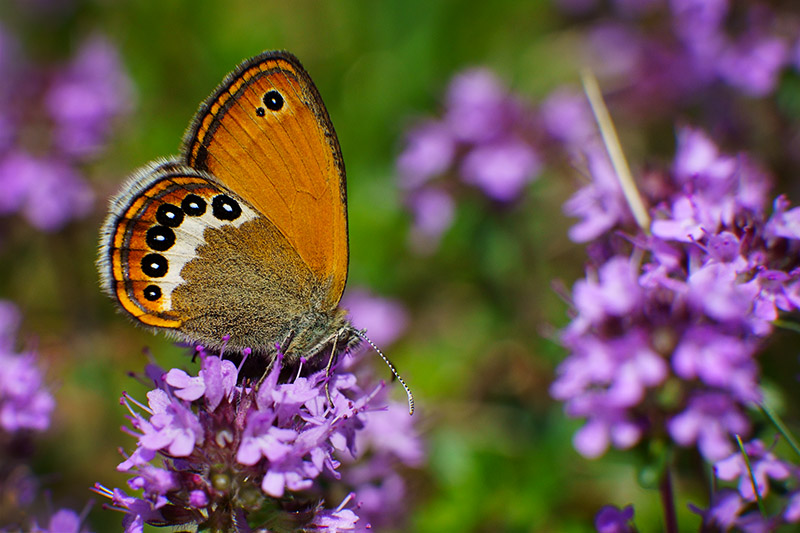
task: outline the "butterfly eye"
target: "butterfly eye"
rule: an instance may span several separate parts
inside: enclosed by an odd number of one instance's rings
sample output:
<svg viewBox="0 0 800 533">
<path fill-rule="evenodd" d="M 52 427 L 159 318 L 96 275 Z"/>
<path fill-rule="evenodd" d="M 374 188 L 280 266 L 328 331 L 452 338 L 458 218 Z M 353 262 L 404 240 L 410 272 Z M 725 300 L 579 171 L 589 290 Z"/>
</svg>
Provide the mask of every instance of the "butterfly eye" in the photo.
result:
<svg viewBox="0 0 800 533">
<path fill-rule="evenodd" d="M 262 100 L 264 104 L 269 110 L 273 111 L 277 111 L 281 109 L 284 103 L 284 100 L 281 94 L 276 90 L 270 90 L 263 96 Z"/>
</svg>

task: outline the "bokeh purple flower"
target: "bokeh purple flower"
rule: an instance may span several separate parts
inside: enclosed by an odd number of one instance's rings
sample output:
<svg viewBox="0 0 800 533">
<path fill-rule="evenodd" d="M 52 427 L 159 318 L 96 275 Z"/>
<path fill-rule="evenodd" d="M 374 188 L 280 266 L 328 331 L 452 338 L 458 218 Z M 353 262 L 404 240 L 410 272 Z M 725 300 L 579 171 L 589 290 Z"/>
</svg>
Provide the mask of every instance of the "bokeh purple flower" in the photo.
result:
<svg viewBox="0 0 800 533">
<path fill-rule="evenodd" d="M 57 158 L 48 159 L 32 156 L 20 150 L 9 154 L 0 161 L 0 186 L 4 190 L 0 200 L 0 215 L 7 215 L 17 212 L 21 213 L 34 227 L 43 231 L 54 231 L 62 227 L 66 221 L 87 215 L 92 207 L 94 193 L 75 168 L 63 159 Z"/>
<path fill-rule="evenodd" d="M 598 512 L 595 518 L 595 528 L 598 533 L 635 533 L 636 529 L 631 523 L 634 515 L 634 510 L 632 504 L 621 509 L 611 505 L 607 505 Z"/>
<path fill-rule="evenodd" d="M 96 154 L 107 142 L 115 119 L 130 112 L 133 104 L 131 83 L 123 69 L 119 55 L 112 43 L 103 37 L 96 35 L 84 41 L 70 62 L 54 73 L 44 99 L 44 104 L 54 123 L 54 143 L 64 155 L 79 158 Z"/>
<path fill-rule="evenodd" d="M 387 346 L 394 342 L 405 333 L 409 320 L 408 312 L 399 301 L 376 296 L 364 289 L 347 289 L 340 305 L 348 310 L 351 323 L 358 329 L 365 329 L 367 334 L 374 343 L 379 346 Z"/>
<path fill-rule="evenodd" d="M 86 39 L 76 51 L 74 56 L 61 65 L 45 66 L 31 63 L 21 54 L 13 36 L 4 27 L 0 28 L 0 150 L 0 215 L 20 214 L 37 229 L 50 232 L 59 230 L 72 220 L 86 217 L 94 201 L 94 193 L 83 175 L 85 164 L 98 155 L 108 142 L 116 121 L 132 109 L 132 89 L 115 47 L 106 39 L 97 35 Z M 15 89 L 21 86 L 28 87 L 24 92 Z"/>
<path fill-rule="evenodd" d="M 544 162 L 531 140 L 535 128 L 533 111 L 506 88 L 495 75 L 486 69 L 475 68 L 455 75 L 446 92 L 442 119 L 427 118 L 408 130 L 404 148 L 396 162 L 399 187 L 406 193 L 406 204 L 413 215 L 412 244 L 418 251 L 429 251 L 437 246 L 439 238 L 452 224 L 457 199 L 470 188 L 477 190 L 489 200 L 501 205 L 508 204 L 521 197 L 527 185 L 539 176 Z"/>
<path fill-rule="evenodd" d="M 649 107 L 651 112 L 662 112 L 676 104 L 683 104 L 709 91 L 718 90 L 721 83 L 749 97 L 766 97 L 776 90 L 780 74 L 791 65 L 791 49 L 800 20 L 789 10 L 770 9 L 766 4 L 751 4 L 718 0 L 653 0 L 643 10 L 640 2 L 615 2 L 605 17 L 597 17 L 601 22 L 587 30 L 584 45 L 587 62 L 591 68 L 625 94 L 625 101 L 642 111 Z M 585 12 L 602 9 L 599 3 L 581 3 L 583 9 L 576 10 L 573 2 L 558 2 L 566 16 L 585 16 Z"/>
<path fill-rule="evenodd" d="M 0 301 L 0 429 L 9 434 L 27 430 L 40 431 L 48 429 L 55 402 L 53 397 L 45 385 L 42 373 L 38 366 L 37 355 L 33 352 L 18 353 L 14 348 L 17 326 L 19 322 L 19 314 L 14 305 L 7 301 Z"/>
<path fill-rule="evenodd" d="M 745 444 L 743 451 L 738 449 L 714 464 L 714 473 L 720 487 L 714 493 L 707 509 L 702 509 L 694 505 L 690 505 L 691 510 L 702 516 L 704 526 L 717 526 L 727 530 L 731 528 L 744 531 L 775 531 L 786 525 L 800 523 L 800 467 L 777 457 L 772 448 L 765 445 L 761 440 L 755 439 Z M 766 503 L 767 514 L 763 514 L 756 502 L 756 490 L 760 500 Z"/>
<path fill-rule="evenodd" d="M 55 512 L 50 518 L 46 527 L 41 527 L 35 524 L 31 530 L 34 533 L 89 533 L 89 529 L 83 525 L 83 518 L 73 511 L 68 509 L 62 509 Z"/>
<path fill-rule="evenodd" d="M 412 244 L 417 251 L 424 252 L 432 251 L 437 246 L 442 235 L 452 224 L 455 214 L 455 201 L 449 193 L 441 189 L 433 187 L 426 187 L 409 195 L 407 202 L 413 217 L 413 222 L 411 238 Z"/>
<path fill-rule="evenodd" d="M 756 490 L 761 498 L 766 498 L 769 493 L 769 480 L 783 481 L 792 475 L 794 467 L 786 462 L 777 458 L 760 440 L 754 440 L 744 445 L 744 451 L 747 455 L 750 465 L 747 465 L 741 452 L 737 450 L 734 454 L 715 463 L 714 470 L 717 477 L 727 481 L 738 481 L 737 489 L 742 498 L 748 501 L 756 501 Z"/>
<path fill-rule="evenodd" d="M 45 506 L 41 500 L 41 489 L 47 476 L 37 476 L 30 464 L 35 454 L 35 440 L 50 427 L 55 407 L 55 400 L 46 383 L 41 360 L 34 350 L 19 351 L 18 328 L 20 324 L 20 313 L 16 305 L 6 300 L 0 300 L 0 495 L 0 531 L 29 531 L 45 533 L 89 533 L 84 521 L 90 506 L 80 515 L 68 509 L 52 510 L 52 505 Z"/>
</svg>

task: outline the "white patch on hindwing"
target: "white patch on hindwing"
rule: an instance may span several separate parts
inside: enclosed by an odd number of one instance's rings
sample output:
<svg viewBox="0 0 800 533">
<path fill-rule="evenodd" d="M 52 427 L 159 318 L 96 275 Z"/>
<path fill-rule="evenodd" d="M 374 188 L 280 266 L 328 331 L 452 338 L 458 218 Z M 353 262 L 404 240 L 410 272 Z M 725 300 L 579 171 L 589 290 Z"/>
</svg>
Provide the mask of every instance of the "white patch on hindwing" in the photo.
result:
<svg viewBox="0 0 800 533">
<path fill-rule="evenodd" d="M 172 229 L 175 235 L 175 242 L 167 251 L 150 250 L 151 253 L 158 254 L 164 257 L 168 262 L 167 274 L 162 277 L 151 278 L 150 283 L 159 287 L 162 291 L 161 298 L 157 301 L 167 309 L 172 309 L 171 298 L 172 292 L 176 287 L 185 282 L 181 275 L 182 268 L 197 256 L 197 250 L 201 245 L 205 244 L 204 233 L 206 229 L 211 228 L 219 229 L 229 225 L 237 228 L 247 221 L 258 218 L 259 214 L 238 198 L 233 198 L 241 208 L 241 214 L 235 219 L 231 221 L 218 219 L 214 216 L 211 202 L 212 198 L 207 200 L 206 212 L 199 216 L 193 216 L 185 215 L 180 225 Z"/>
</svg>

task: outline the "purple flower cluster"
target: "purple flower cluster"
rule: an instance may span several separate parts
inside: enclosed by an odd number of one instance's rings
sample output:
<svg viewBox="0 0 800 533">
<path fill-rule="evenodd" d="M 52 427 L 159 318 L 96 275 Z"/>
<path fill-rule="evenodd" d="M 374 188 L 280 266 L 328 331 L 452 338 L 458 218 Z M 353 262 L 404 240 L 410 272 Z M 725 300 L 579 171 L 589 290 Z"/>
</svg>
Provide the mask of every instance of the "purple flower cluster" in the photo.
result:
<svg viewBox="0 0 800 533">
<path fill-rule="evenodd" d="M 16 306 L 8 301 L 0 301 L 0 444 L 0 495 L 0 531 L 31 531 L 45 533 L 88 533 L 83 524 L 88 507 L 81 516 L 69 509 L 61 509 L 51 515 L 46 526 L 39 526 L 33 516 L 42 514 L 36 501 L 39 490 L 39 482 L 27 464 L 34 452 L 33 434 L 49 428 L 55 403 L 54 397 L 46 387 L 36 353 L 32 351 L 19 353 L 16 349 L 20 314 Z"/>
<path fill-rule="evenodd" d="M 620 192 L 611 189 L 606 171 L 591 173 L 596 181 L 577 193 L 565 208 L 583 216 L 576 241 L 589 241 L 593 261 L 586 278 L 575 283 L 573 294 L 574 318 L 560 338 L 570 354 L 559 367 L 550 394 L 565 402 L 567 415 L 587 420 L 574 439 L 575 448 L 586 457 L 598 457 L 611 446 L 625 450 L 645 438 L 667 435 L 681 446 L 696 446 L 706 459 L 713 462 L 734 453 L 732 434 L 747 434 L 751 426 L 744 412 L 746 405 L 760 400 L 759 367 L 755 357 L 779 312 L 800 309 L 800 224 L 800 208 L 790 209 L 784 197 L 777 198 L 772 216 L 765 214 L 769 177 L 745 155 L 724 155 L 704 133 L 690 128 L 679 130 L 677 153 L 671 169 L 641 179 L 652 222 L 646 232 L 632 225 L 630 215 L 604 211 L 624 204 Z M 578 202 L 585 207 L 579 211 L 573 208 Z"/>
<path fill-rule="evenodd" d="M 614 101 L 632 110 L 644 126 L 652 126 L 654 120 L 698 107 L 718 131 L 729 132 L 737 127 L 747 130 L 753 118 L 742 113 L 736 97 L 763 97 L 775 93 L 782 72 L 800 68 L 800 16 L 789 10 L 726 0 L 649 0 L 645 2 L 615 1 L 606 14 L 607 3 L 590 0 L 561 0 L 559 4 L 567 16 L 580 15 L 580 21 L 592 21 L 587 27 L 570 20 L 570 29 L 582 37 L 585 61 L 612 91 Z M 400 185 L 413 218 L 412 243 L 420 250 L 431 250 L 455 219 L 456 203 L 464 184 L 476 187 L 487 197 L 502 204 L 518 198 L 528 183 L 536 179 L 546 162 L 543 154 L 556 154 L 564 149 L 572 156 L 578 148 L 586 166 L 592 169 L 595 186 L 574 197 L 566 209 L 580 217 L 592 209 L 596 218 L 603 214 L 607 230 L 629 215 L 595 129 L 583 95 L 559 87 L 536 109 L 511 93 L 486 69 L 473 69 L 454 76 L 447 91 L 442 118 L 424 120 L 407 132 L 404 148 L 396 162 Z M 582 242 L 593 240 L 603 229 L 596 224 L 572 228 L 571 237 Z"/>
<path fill-rule="evenodd" d="M 664 108 L 662 104 L 679 103 L 695 98 L 705 90 L 725 85 L 751 97 L 762 97 L 774 92 L 781 72 L 788 67 L 796 66 L 793 49 L 797 49 L 800 20 L 793 12 L 778 12 L 761 3 L 740 2 L 729 0 L 654 0 L 644 3 L 617 1 L 602 23 L 589 28 L 585 33 L 588 62 L 598 73 L 625 93 L 625 101 L 640 106 Z M 561 0 L 567 13 L 579 11 L 582 17 L 603 8 L 595 1 Z"/>
<path fill-rule="evenodd" d="M 65 65 L 47 68 L 27 62 L 20 52 L 13 36 L 0 25 L 0 191 L 0 215 L 21 214 L 32 226 L 44 231 L 57 231 L 70 221 L 88 214 L 95 195 L 81 173 L 81 166 L 100 152 L 108 141 L 114 120 L 131 109 L 131 87 L 115 49 L 108 40 L 97 36 L 87 39 Z"/>
<path fill-rule="evenodd" d="M 15 349 L 17 328 L 20 318 L 16 306 L 7 301 L 0 301 L 0 429 L 9 435 L 24 431 L 43 431 L 49 427 L 51 414 L 55 404 L 53 397 L 44 385 L 42 373 L 37 366 L 36 354 L 32 352 L 18 353 Z"/>
<path fill-rule="evenodd" d="M 368 443 L 358 434 L 382 419 L 378 395 L 384 387 L 382 383 L 367 391 L 361 389 L 354 374 L 318 372 L 306 377 L 299 374 L 288 383 L 279 382 L 281 356 L 258 384 L 238 383 L 238 368 L 230 361 L 198 351 L 203 366 L 196 377 L 174 368 L 167 373 L 151 364 L 146 373 L 157 386 L 147 394 L 149 404 L 141 406 L 125 395 L 123 400 L 131 412 L 132 433 L 138 438 L 137 449 L 118 466 L 119 470 L 133 473 L 129 488 L 142 492 L 142 497 L 128 496 L 124 491 L 97 486 L 96 491 L 111 498 L 115 508 L 125 512 L 125 531 L 141 531 L 144 523 L 156 525 L 195 524 L 217 530 L 269 527 L 281 524 L 288 529 L 351 530 L 369 527 L 358 513 L 360 495 L 355 493 L 356 509 L 344 508 L 353 498 L 352 494 L 336 509 L 323 509 L 319 503 L 324 497 L 322 480 L 342 480 L 340 454 L 356 457 L 358 447 Z M 402 447 L 402 440 L 390 444 Z M 152 464 L 158 456 L 160 465 Z"/>
<path fill-rule="evenodd" d="M 410 495 L 407 490 L 405 478 L 399 473 L 400 469 L 421 468 L 425 455 L 421 440 L 414 426 L 415 417 L 409 417 L 406 404 L 392 401 L 385 397 L 390 390 L 384 389 L 379 392 L 374 401 L 387 405 L 386 409 L 363 412 L 364 428 L 356 434 L 357 457 L 352 458 L 342 457 L 342 480 L 357 494 L 359 506 L 358 515 L 374 528 L 397 527 L 407 520 Z M 394 342 L 405 332 L 409 321 L 408 312 L 398 301 L 377 296 L 364 289 L 347 290 L 341 304 L 348 309 L 351 323 L 359 329 L 365 329 L 373 342 L 380 346 L 387 346 Z M 365 345 L 361 346 L 342 362 L 342 367 L 353 372 L 363 381 L 371 380 L 371 365 L 361 364 L 371 357 Z"/>
<path fill-rule="evenodd" d="M 414 240 L 422 246 L 435 244 L 452 222 L 454 214 L 454 197 L 464 185 L 474 187 L 491 200 L 502 203 L 510 202 L 520 196 L 526 185 L 537 178 L 542 165 L 541 158 L 530 141 L 533 130 L 532 113 L 517 98 L 512 95 L 492 73 L 484 69 L 464 71 L 452 80 L 446 94 L 443 117 L 439 120 L 427 119 L 408 132 L 405 146 L 397 161 L 400 188 L 407 194 L 408 205 L 414 216 Z"/>
<path fill-rule="evenodd" d="M 783 525 L 800 523 L 800 467 L 780 459 L 761 440 L 754 440 L 744 445 L 744 454 L 738 450 L 730 456 L 720 460 L 714 466 L 715 477 L 724 482 L 735 483 L 735 488 L 727 487 L 719 489 L 712 495 L 710 506 L 706 511 L 690 505 L 694 511 L 702 516 L 704 527 L 709 529 L 753 531 L 773 531 Z M 777 512 L 773 515 L 763 515 L 756 506 L 756 490 L 761 501 L 774 502 Z M 770 491 L 770 484 L 777 485 L 777 491 Z"/>
</svg>

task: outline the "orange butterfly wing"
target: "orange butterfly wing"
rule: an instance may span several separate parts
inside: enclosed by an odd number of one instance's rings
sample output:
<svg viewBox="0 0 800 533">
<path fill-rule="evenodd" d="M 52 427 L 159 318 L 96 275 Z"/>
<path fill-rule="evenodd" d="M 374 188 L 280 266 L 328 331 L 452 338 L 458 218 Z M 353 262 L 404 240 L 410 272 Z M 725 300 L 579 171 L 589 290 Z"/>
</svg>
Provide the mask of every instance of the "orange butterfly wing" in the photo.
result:
<svg viewBox="0 0 800 533">
<path fill-rule="evenodd" d="M 345 170 L 337 137 L 317 89 L 297 59 L 287 52 L 266 52 L 241 64 L 201 106 L 184 139 L 184 158 L 189 166 L 212 174 L 223 184 L 233 190 L 270 220 L 286 238 L 321 283 L 328 286 L 327 303 L 332 309 L 338 305 L 347 279 L 349 249 L 348 242 Z"/>
</svg>

